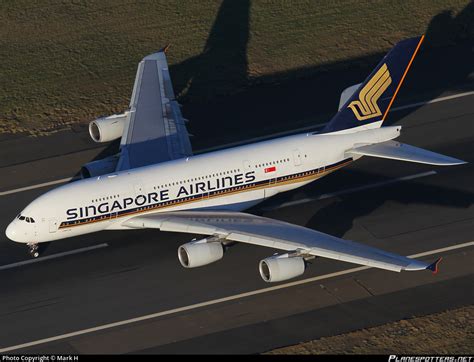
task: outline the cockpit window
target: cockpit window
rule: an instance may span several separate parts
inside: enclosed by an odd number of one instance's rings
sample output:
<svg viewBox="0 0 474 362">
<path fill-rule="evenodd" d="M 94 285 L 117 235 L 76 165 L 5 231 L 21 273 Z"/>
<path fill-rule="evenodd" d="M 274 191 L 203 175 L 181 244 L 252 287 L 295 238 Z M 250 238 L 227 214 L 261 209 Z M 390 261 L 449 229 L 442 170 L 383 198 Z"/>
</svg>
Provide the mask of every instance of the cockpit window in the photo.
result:
<svg viewBox="0 0 474 362">
<path fill-rule="evenodd" d="M 22 221 L 26 221 L 28 223 L 35 223 L 35 220 L 31 217 L 26 217 L 20 214 L 20 215 L 17 216 L 18 219 Z"/>
</svg>

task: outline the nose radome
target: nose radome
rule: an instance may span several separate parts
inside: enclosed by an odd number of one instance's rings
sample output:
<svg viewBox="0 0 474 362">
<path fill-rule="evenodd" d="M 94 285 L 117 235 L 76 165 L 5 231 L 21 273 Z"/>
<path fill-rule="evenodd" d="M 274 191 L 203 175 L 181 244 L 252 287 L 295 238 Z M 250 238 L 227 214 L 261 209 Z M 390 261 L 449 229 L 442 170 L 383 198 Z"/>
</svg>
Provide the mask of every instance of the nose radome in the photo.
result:
<svg viewBox="0 0 474 362">
<path fill-rule="evenodd" d="M 6 236 L 11 240 L 14 241 L 18 241 L 18 233 L 15 226 L 15 222 L 13 220 L 8 226 L 5 232 Z"/>
</svg>

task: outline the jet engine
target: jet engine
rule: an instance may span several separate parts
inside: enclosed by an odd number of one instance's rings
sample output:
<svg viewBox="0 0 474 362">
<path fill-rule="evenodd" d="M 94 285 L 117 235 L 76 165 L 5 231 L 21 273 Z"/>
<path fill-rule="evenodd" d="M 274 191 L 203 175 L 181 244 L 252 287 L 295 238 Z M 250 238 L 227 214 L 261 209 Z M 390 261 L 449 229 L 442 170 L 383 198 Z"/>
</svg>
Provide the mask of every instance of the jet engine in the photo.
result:
<svg viewBox="0 0 474 362">
<path fill-rule="evenodd" d="M 114 115 L 106 117 L 102 117 L 90 122 L 89 127 L 89 132 L 92 139 L 96 142 L 100 143 L 112 141 L 116 139 L 121 137 L 123 133 L 125 122 L 129 112 L 128 111 L 121 114 Z"/>
<path fill-rule="evenodd" d="M 305 272 L 306 265 L 305 261 L 303 257 L 294 256 L 290 256 L 287 254 L 282 255 L 277 255 L 261 260 L 259 264 L 259 271 L 261 276 L 264 281 L 269 282 L 277 282 L 287 280 L 301 275 Z"/>
<path fill-rule="evenodd" d="M 115 172 L 117 164 L 119 159 L 119 154 L 110 156 L 100 160 L 90 162 L 82 166 L 80 173 L 81 174 L 81 178 L 85 179 L 86 178 L 95 177 L 110 173 Z"/>
<path fill-rule="evenodd" d="M 178 249 L 178 257 L 180 262 L 183 267 L 188 268 L 192 268 L 210 264 L 223 258 L 224 248 L 221 242 L 217 241 L 209 241 L 209 239 L 203 239 L 201 240 L 192 242 L 181 245 Z"/>
</svg>

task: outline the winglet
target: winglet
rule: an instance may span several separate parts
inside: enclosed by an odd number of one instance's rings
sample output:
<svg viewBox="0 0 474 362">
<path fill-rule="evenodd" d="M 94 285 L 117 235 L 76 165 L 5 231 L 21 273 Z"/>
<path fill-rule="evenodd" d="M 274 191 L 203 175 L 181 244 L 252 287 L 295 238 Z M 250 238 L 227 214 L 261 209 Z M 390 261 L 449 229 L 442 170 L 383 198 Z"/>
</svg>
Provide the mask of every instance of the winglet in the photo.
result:
<svg viewBox="0 0 474 362">
<path fill-rule="evenodd" d="M 159 51 L 163 51 L 165 53 L 167 52 L 171 45 L 169 42 L 165 47 L 164 47 Z"/>
<path fill-rule="evenodd" d="M 442 260 L 442 257 L 441 257 L 427 267 L 426 268 L 427 270 L 431 270 L 433 274 L 437 274 L 439 269 L 439 264 Z"/>
</svg>

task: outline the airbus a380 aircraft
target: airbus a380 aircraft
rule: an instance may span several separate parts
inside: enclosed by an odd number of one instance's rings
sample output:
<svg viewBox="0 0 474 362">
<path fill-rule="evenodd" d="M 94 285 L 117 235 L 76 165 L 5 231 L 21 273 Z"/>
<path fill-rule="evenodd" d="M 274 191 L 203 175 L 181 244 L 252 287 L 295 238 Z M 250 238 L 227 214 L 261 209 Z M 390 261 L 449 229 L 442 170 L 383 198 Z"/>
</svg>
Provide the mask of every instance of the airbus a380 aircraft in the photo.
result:
<svg viewBox="0 0 474 362">
<path fill-rule="evenodd" d="M 377 157 L 438 165 L 458 165 L 463 161 L 393 141 L 400 135 L 401 126 L 381 127 L 423 39 L 419 37 L 400 42 L 387 54 L 364 82 L 348 88 L 342 93 L 339 111 L 321 131 L 295 135 L 193 156 L 185 124 L 173 91 L 164 49 L 143 59 L 138 67 L 129 110 L 125 113 L 95 120 L 88 127 L 95 142 L 107 142 L 121 137 L 120 153 L 115 156 L 83 165 L 84 178 L 49 191 L 32 202 L 13 220 L 6 230 L 6 234 L 11 240 L 28 245 L 33 257 L 39 256 L 37 244 L 103 230 L 124 230 L 148 228 L 185 233 L 207 235 L 203 240 L 194 240 L 179 247 L 178 256 L 183 267 L 192 268 L 208 264 L 221 259 L 227 246 L 235 241 L 284 250 L 280 255 L 274 255 L 261 261 L 258 269 L 266 282 L 278 282 L 302 275 L 309 259 L 319 256 L 394 271 L 437 270 L 438 260 L 430 264 L 332 236 L 300 226 L 240 212 L 278 193 L 303 186 L 349 164 L 363 156 Z"/>
</svg>

